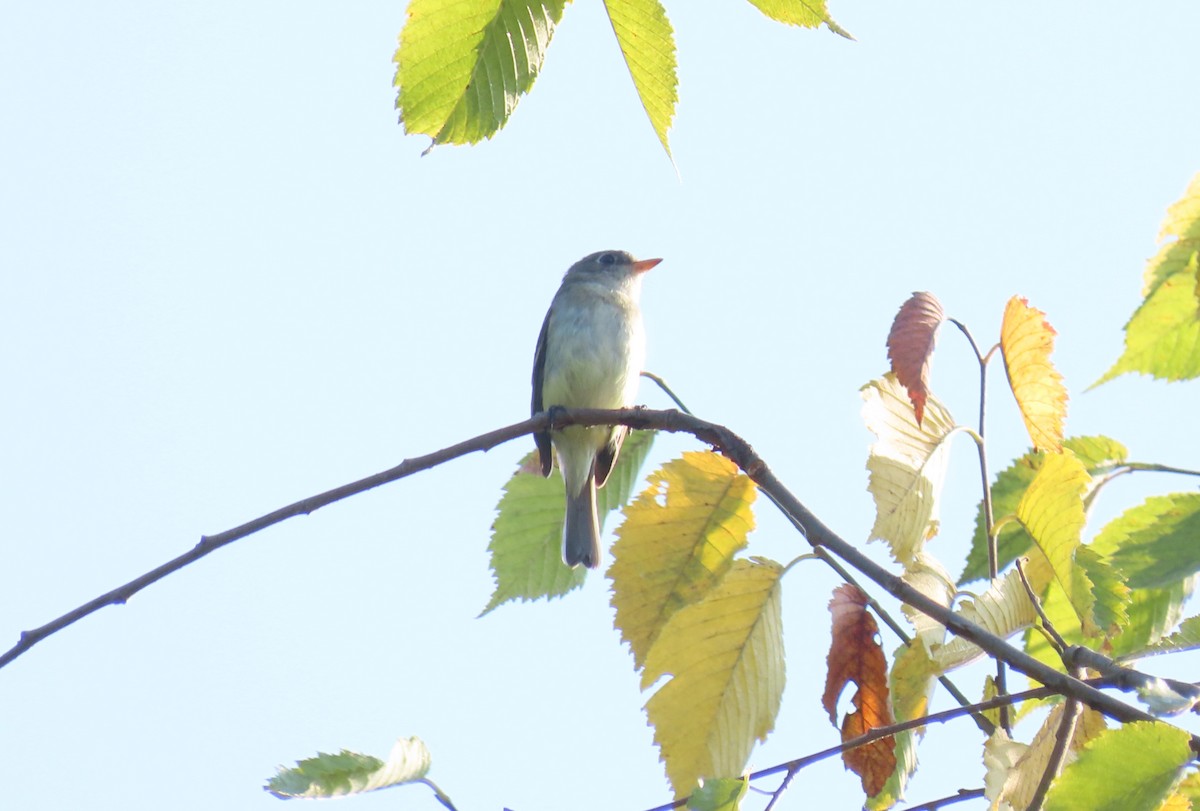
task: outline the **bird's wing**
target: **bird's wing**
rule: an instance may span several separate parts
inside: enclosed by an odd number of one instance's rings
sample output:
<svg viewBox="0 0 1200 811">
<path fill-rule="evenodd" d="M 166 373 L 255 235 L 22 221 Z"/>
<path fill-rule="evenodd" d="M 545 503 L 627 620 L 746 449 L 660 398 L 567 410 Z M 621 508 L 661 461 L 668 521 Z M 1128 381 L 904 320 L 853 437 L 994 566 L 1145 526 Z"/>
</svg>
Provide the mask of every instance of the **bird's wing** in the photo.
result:
<svg viewBox="0 0 1200 811">
<path fill-rule="evenodd" d="M 550 319 L 550 312 L 548 311 L 539 335 L 536 348 L 532 376 L 531 416 L 539 413 L 545 409 L 542 401 L 547 349 L 547 338 Z M 551 472 L 553 457 L 550 435 L 548 431 L 534 433 L 534 438 L 539 453 L 542 475 L 548 477 Z"/>
</svg>

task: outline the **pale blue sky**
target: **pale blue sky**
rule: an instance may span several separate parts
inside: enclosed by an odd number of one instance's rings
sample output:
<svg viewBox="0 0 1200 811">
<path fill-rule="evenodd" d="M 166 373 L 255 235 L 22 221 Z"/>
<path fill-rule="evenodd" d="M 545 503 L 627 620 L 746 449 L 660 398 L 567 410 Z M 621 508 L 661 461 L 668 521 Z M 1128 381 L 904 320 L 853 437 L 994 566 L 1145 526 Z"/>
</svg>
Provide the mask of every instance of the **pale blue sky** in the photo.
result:
<svg viewBox="0 0 1200 811">
<path fill-rule="evenodd" d="M 0 260 L 6 293 L 1 299 L 0 644 L 184 551 L 197 540 L 284 504 L 528 415 L 528 373 L 541 316 L 569 263 L 603 247 L 665 258 L 645 281 L 649 360 L 698 414 L 745 435 L 795 493 L 846 538 L 863 543 L 871 524 L 858 387 L 883 371 L 889 319 L 911 290 L 930 290 L 990 344 L 1008 296 L 1024 294 L 1061 333 L 1055 357 L 1072 393 L 1069 432 L 1114 434 L 1141 460 L 1196 466 L 1195 387 L 1128 378 L 1082 393 L 1114 360 L 1164 213 L 1200 168 L 1194 53 L 1200 6 L 1179 0 L 1137 10 L 1113 3 L 840 4 L 831 11 L 859 41 L 771 24 L 745 3 L 668 4 L 678 43 L 682 98 L 672 136 L 678 179 L 644 118 L 598 2 L 569 6 L 533 92 L 493 142 L 419 156 L 428 139 L 404 136 L 394 120 L 391 61 L 404 3 L 24 3 L 7 8 L 0 30 Z M 491 591 L 485 547 L 500 487 L 532 442 L 516 442 L 247 538 L 43 643 L 0 673 L 0 770 L 11 809 L 278 809 L 259 787 L 279 763 L 342 747 L 384 755 L 398 735 L 421 735 L 433 750 L 433 779 L 467 809 L 644 809 L 670 800 L 629 658 L 613 630 L 604 579 L 552 604 L 509 605 L 476 620 Z M 825 748 L 838 740 L 819 706 L 833 575 L 810 563 L 793 569 L 783 592 L 790 681 L 776 735 L 751 758 L 756 769 Z M 980 784 L 980 738 L 969 721 L 930 730 L 910 799 L 918 802 Z M 972 448 L 955 448 L 943 532 L 931 549 L 960 571 L 978 487 Z M 961 421 L 973 420 L 977 373 L 962 340 L 943 333 L 933 385 Z M 833 760 L 801 773 L 782 808 L 857 808 L 858 781 Z M 998 367 L 992 370 L 991 459 L 1001 467 L 1025 444 Z M 1150 493 L 1195 486 L 1179 480 L 1129 477 L 1110 488 L 1093 525 Z M 750 551 L 788 561 L 805 547 L 764 505 Z M 402 788 L 342 803 L 357 808 L 440 808 L 422 788 Z M 654 464 L 696 445 L 677 436 L 658 443 Z M 973 696 L 983 672 L 975 668 L 955 678 Z M 643 387 L 646 404 L 666 408 L 662 394 Z"/>
</svg>

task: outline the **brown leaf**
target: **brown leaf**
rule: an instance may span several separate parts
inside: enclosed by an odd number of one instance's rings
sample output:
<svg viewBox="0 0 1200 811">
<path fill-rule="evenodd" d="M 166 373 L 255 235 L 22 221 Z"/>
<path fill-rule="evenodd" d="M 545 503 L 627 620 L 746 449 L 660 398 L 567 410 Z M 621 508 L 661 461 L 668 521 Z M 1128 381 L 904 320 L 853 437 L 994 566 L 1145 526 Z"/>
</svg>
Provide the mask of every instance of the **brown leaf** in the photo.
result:
<svg viewBox="0 0 1200 811">
<path fill-rule="evenodd" d="M 822 703 L 835 727 L 838 699 L 848 683 L 854 682 L 857 688 L 852 700 L 855 710 L 847 715 L 841 727 L 843 742 L 894 722 L 889 704 L 886 660 L 879 642 L 877 624 L 866 608 L 867 597 L 861 590 L 849 583 L 836 588 L 830 603 L 832 618 L 832 642 L 827 660 L 828 672 Z M 869 797 L 878 794 L 896 767 L 893 736 L 889 737 L 846 751 L 842 755 L 845 766 L 859 775 L 865 792 Z"/>
<path fill-rule="evenodd" d="M 914 292 L 910 298 L 902 305 L 893 322 L 887 341 L 888 353 L 891 369 L 901 384 L 905 386 L 915 411 L 917 424 L 921 424 L 926 400 L 928 396 L 931 358 L 935 343 L 936 330 L 945 318 L 942 306 L 933 294 L 926 292 Z"/>
</svg>

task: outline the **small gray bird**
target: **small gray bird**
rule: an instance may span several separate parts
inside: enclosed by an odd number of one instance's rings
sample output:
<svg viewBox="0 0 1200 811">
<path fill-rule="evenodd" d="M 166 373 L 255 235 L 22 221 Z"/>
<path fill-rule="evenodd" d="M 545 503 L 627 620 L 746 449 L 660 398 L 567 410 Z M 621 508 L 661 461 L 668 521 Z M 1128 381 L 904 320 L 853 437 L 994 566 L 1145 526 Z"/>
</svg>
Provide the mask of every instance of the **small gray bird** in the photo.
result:
<svg viewBox="0 0 1200 811">
<path fill-rule="evenodd" d="M 601 251 L 585 257 L 568 269 L 547 313 L 537 343 L 533 372 L 531 413 L 536 414 L 554 407 L 615 409 L 634 406 L 645 353 L 645 340 L 639 302 L 643 273 L 660 263 L 661 259 L 636 260 L 624 251 Z M 584 565 L 592 569 L 599 565 L 600 552 L 596 489 L 604 484 L 614 465 L 628 430 L 625 426 L 571 426 L 535 434 L 543 475 L 550 476 L 552 464 L 551 443 L 556 451 L 566 486 L 566 509 L 563 536 L 563 561 L 569 566 Z"/>
</svg>

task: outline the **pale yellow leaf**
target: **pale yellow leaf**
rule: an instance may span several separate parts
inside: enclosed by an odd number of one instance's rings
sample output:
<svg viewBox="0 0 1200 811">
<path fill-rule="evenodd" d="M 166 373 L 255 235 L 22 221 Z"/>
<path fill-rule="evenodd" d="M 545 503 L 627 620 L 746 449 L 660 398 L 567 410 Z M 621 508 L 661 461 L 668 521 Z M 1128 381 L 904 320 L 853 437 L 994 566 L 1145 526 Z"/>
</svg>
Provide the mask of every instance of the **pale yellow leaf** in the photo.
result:
<svg viewBox="0 0 1200 811">
<path fill-rule="evenodd" d="M 612 549 L 614 561 L 607 573 L 612 582 L 612 604 L 616 611 L 614 623 L 633 652 L 636 666 L 640 667 L 663 626 L 677 610 L 704 597 L 733 565 L 733 556 L 744 547 L 755 522 L 751 508 L 757 492 L 754 484 L 730 461 L 717 453 L 696 451 L 686 453 L 653 473 L 644 492 L 624 509 L 625 516 Z"/>
<path fill-rule="evenodd" d="M 862 387 L 864 423 L 878 438 L 870 449 L 867 465 L 870 474 L 868 488 L 876 503 L 876 516 L 870 538 L 886 540 L 897 561 L 906 567 L 913 565 L 926 540 L 938 532 L 938 502 L 946 473 L 949 443 L 945 441 L 956 424 L 946 408 L 931 395 L 927 401 L 922 422 L 918 425 L 906 390 L 891 373 Z"/>
<path fill-rule="evenodd" d="M 1036 612 L 1027 594 L 1016 570 L 1010 570 L 1007 574 L 995 581 L 988 590 L 974 599 L 964 600 L 956 613 L 998 637 L 1005 638 L 1031 625 L 1037 618 Z M 972 661 L 982 655 L 982 650 L 973 643 L 960 637 L 953 637 L 943 645 L 933 647 L 932 658 L 941 673 Z"/>
<path fill-rule="evenodd" d="M 775 725 L 785 680 L 780 591 L 781 565 L 768 560 L 738 560 L 715 589 L 700 601 L 681 608 L 670 618 L 646 658 L 641 684 L 644 690 L 666 675 L 670 677 L 647 702 L 646 709 L 670 781 L 678 797 L 692 793 L 700 778 L 740 776 L 755 742 L 764 739 Z"/>
</svg>

